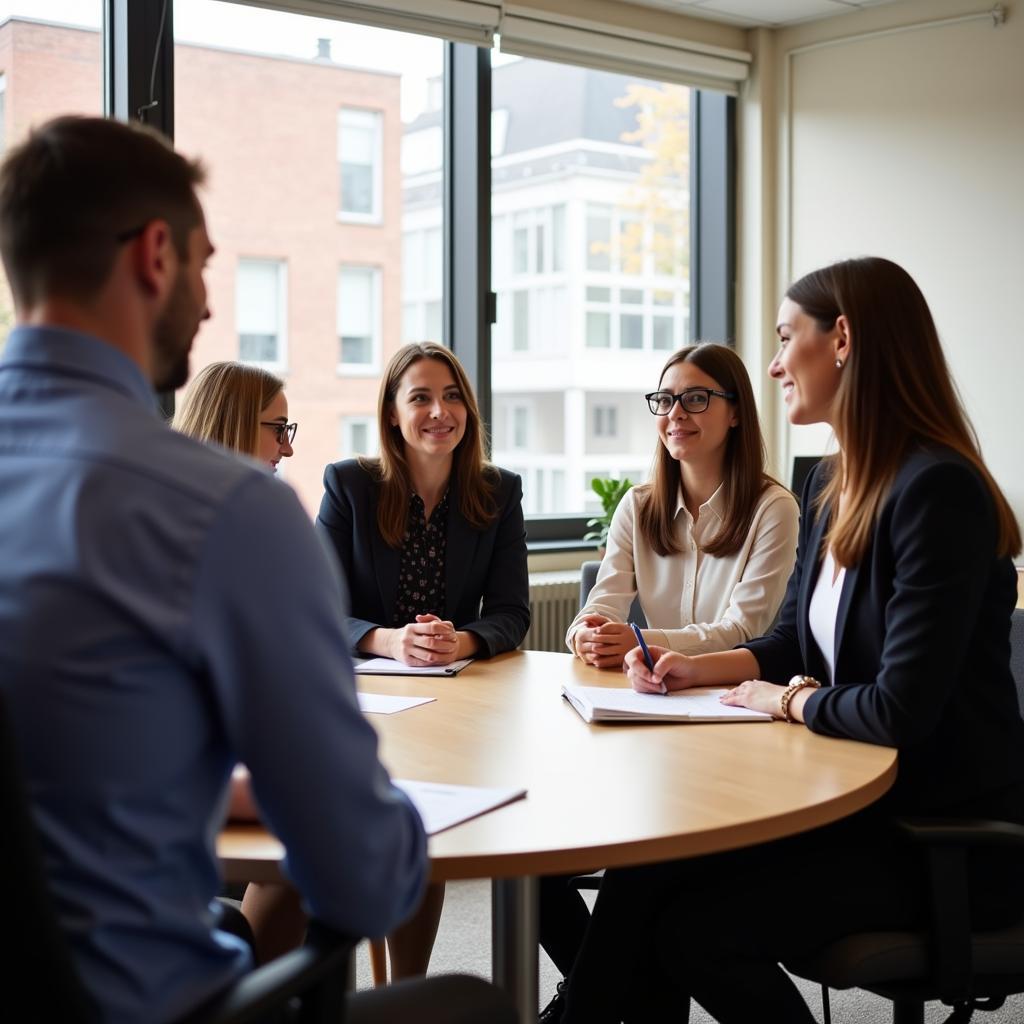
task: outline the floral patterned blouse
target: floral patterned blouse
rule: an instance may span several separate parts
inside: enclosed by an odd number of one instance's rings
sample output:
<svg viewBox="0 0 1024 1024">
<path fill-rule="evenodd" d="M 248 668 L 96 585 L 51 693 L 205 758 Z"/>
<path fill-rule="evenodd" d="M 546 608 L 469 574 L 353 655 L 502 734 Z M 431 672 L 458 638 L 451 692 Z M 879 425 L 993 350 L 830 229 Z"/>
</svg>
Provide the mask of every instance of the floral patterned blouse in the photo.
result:
<svg viewBox="0 0 1024 1024">
<path fill-rule="evenodd" d="M 407 527 L 401 551 L 396 604 L 392 625 L 397 628 L 415 621 L 417 614 L 433 614 L 444 619 L 446 544 L 450 492 L 446 491 L 430 518 L 426 521 L 424 501 L 414 492 L 410 499 Z"/>
</svg>

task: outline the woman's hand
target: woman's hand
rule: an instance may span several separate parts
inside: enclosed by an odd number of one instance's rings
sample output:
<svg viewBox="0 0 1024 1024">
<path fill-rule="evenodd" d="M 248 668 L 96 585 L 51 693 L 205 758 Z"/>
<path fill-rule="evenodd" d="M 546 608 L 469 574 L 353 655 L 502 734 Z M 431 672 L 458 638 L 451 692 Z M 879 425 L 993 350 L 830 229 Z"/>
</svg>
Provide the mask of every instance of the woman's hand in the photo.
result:
<svg viewBox="0 0 1024 1024">
<path fill-rule="evenodd" d="M 456 659 L 459 641 L 453 624 L 434 615 L 417 615 L 416 621 L 391 631 L 388 641 L 389 657 L 413 667 L 424 667 L 449 664 Z"/>
<path fill-rule="evenodd" d="M 786 689 L 785 686 L 773 684 L 762 680 L 748 680 L 737 685 L 719 698 L 722 704 L 741 707 L 770 714 L 776 718 L 782 718 L 781 698 Z"/>
<path fill-rule="evenodd" d="M 586 663 L 602 669 L 617 668 L 622 665 L 626 653 L 636 646 L 636 639 L 631 627 L 626 624 L 611 621 L 602 616 L 594 615 L 583 618 L 584 625 L 574 634 L 573 641 L 576 654 Z"/>
<path fill-rule="evenodd" d="M 696 685 L 695 672 L 692 658 L 655 645 L 647 645 L 654 665 L 653 671 L 647 669 L 643 653 L 639 647 L 633 647 L 625 657 L 623 668 L 633 689 L 638 692 L 662 694 Z"/>
</svg>

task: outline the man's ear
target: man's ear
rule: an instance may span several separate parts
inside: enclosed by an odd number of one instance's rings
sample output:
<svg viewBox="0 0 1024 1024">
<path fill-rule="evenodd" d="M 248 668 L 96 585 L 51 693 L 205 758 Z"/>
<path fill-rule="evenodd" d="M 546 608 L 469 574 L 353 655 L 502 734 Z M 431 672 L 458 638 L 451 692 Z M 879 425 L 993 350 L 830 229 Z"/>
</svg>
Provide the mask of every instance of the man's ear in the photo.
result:
<svg viewBox="0 0 1024 1024">
<path fill-rule="evenodd" d="M 140 234 L 133 247 L 133 265 L 137 278 L 144 289 L 156 298 L 163 298 L 172 288 L 179 261 L 169 224 L 165 221 L 157 219 L 148 223 Z"/>
<path fill-rule="evenodd" d="M 852 352 L 852 338 L 849 321 L 843 313 L 837 317 L 835 327 L 836 335 L 834 343 L 835 347 L 835 357 L 846 363 Z"/>
</svg>

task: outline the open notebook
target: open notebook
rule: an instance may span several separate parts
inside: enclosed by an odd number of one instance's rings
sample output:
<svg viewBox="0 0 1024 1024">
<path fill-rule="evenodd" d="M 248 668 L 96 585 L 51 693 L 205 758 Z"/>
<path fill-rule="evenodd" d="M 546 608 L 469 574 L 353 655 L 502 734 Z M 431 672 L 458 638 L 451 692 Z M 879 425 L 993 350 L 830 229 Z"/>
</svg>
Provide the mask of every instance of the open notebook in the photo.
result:
<svg viewBox="0 0 1024 1024">
<path fill-rule="evenodd" d="M 652 721 L 699 722 L 772 721 L 772 715 L 743 708 L 720 704 L 719 698 L 726 690 L 722 688 L 696 688 L 683 690 L 667 695 L 638 693 L 628 688 L 590 687 L 566 684 L 562 688 L 563 695 L 586 722 L 633 722 Z"/>
</svg>

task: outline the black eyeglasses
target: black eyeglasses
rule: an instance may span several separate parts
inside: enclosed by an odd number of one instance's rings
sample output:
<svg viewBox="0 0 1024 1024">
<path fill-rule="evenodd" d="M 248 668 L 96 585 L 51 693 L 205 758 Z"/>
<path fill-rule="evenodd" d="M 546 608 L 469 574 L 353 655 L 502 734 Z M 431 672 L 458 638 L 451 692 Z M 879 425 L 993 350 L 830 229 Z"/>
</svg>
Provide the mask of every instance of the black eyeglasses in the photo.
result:
<svg viewBox="0 0 1024 1024">
<path fill-rule="evenodd" d="M 261 425 L 269 427 L 274 430 L 277 444 L 284 444 L 287 437 L 287 443 L 292 444 L 296 435 L 298 423 L 285 423 L 269 421 L 261 421 Z"/>
<path fill-rule="evenodd" d="M 677 401 L 687 413 L 699 413 L 707 409 L 712 395 L 733 401 L 736 397 L 735 393 L 721 391 L 709 388 L 698 387 L 688 389 L 676 395 L 668 391 L 657 391 L 645 395 L 652 415 L 667 416 Z"/>
</svg>

